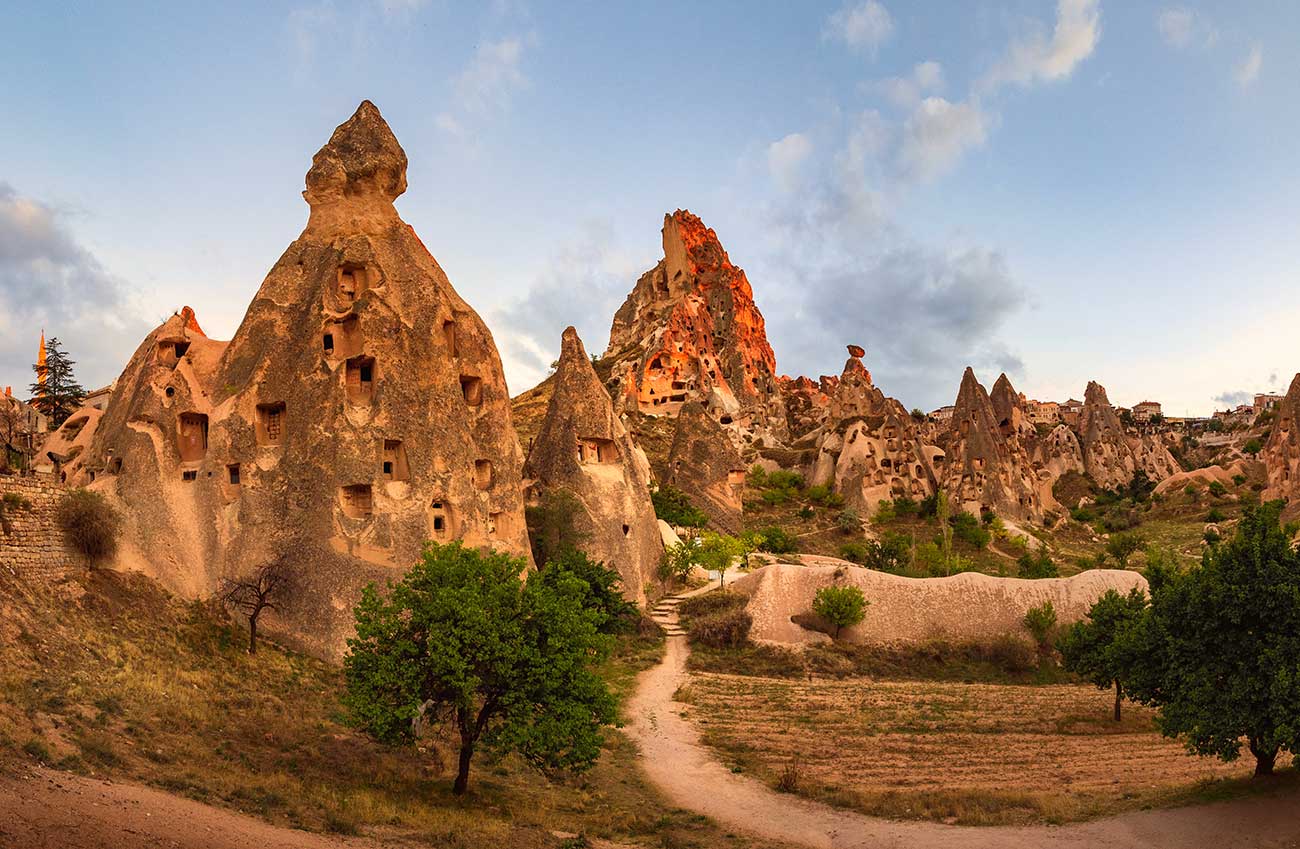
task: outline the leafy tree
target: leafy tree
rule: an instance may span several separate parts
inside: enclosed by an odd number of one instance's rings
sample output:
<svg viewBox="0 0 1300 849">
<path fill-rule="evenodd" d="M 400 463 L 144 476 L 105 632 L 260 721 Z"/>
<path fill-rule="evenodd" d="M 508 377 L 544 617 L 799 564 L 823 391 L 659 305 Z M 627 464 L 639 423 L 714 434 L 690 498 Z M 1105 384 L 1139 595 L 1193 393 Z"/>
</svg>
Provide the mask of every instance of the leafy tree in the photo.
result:
<svg viewBox="0 0 1300 849">
<path fill-rule="evenodd" d="M 29 386 L 32 397 L 32 405 L 49 418 L 54 428 L 59 427 L 83 403 L 86 392 L 76 380 L 73 370 L 74 363 L 62 349 L 60 341 L 56 338 L 50 338 L 46 344 L 46 362 L 44 366 L 34 363 L 32 367 L 38 379 Z"/>
<path fill-rule="evenodd" d="M 219 584 L 217 598 L 224 604 L 237 610 L 244 615 L 248 622 L 249 632 L 248 652 L 255 655 L 257 645 L 258 621 L 265 610 L 280 611 L 297 593 L 299 581 L 287 557 L 282 556 L 248 573 L 231 578 L 223 578 Z"/>
<path fill-rule="evenodd" d="M 701 563 L 699 558 L 701 541 L 698 537 L 689 537 L 667 547 L 659 568 L 660 577 L 664 580 L 673 580 L 679 583 L 685 583 L 689 578 L 692 570 Z"/>
<path fill-rule="evenodd" d="M 841 628 L 861 623 L 865 615 L 865 609 L 868 604 L 859 588 L 852 586 L 828 586 L 818 590 L 813 601 L 813 611 L 835 629 L 831 638 L 837 638 Z"/>
<path fill-rule="evenodd" d="M 955 537 L 978 549 L 986 548 L 991 540 L 991 533 L 983 524 L 980 519 L 970 512 L 962 511 L 951 519 L 952 532 Z"/>
<path fill-rule="evenodd" d="M 1057 615 L 1051 600 L 1029 609 L 1022 620 L 1024 626 L 1034 638 L 1037 645 L 1040 656 L 1045 657 L 1050 654 L 1052 647 L 1052 637 L 1055 631 L 1057 623 Z"/>
<path fill-rule="evenodd" d="M 778 526 L 769 526 L 759 532 L 760 540 L 757 548 L 762 551 L 777 554 L 783 554 L 795 552 L 798 548 L 798 543 L 796 538 L 786 530 Z"/>
<path fill-rule="evenodd" d="M 621 578 L 618 572 L 605 566 L 603 562 L 591 559 L 586 553 L 574 548 L 568 548 L 543 564 L 538 577 L 544 584 L 556 584 L 571 577 L 579 579 L 585 589 L 583 604 L 584 609 L 598 613 L 601 620 L 598 626 L 602 633 L 611 633 L 623 630 L 634 620 L 638 612 L 637 606 L 626 599 L 621 588 Z"/>
<path fill-rule="evenodd" d="M 1106 545 L 1106 553 L 1116 561 L 1121 569 L 1127 568 L 1128 558 L 1143 547 L 1143 538 L 1137 533 L 1121 532 L 1112 534 Z"/>
<path fill-rule="evenodd" d="M 717 571 L 719 576 L 719 588 L 722 588 L 725 580 L 725 572 L 738 558 L 742 558 L 749 553 L 748 547 L 750 543 L 731 536 L 716 534 L 706 534 L 697 550 L 697 564 L 707 571 Z M 766 535 L 766 530 L 761 534 Z"/>
<path fill-rule="evenodd" d="M 1124 597 L 1114 590 L 1109 590 L 1091 606 L 1086 621 L 1075 622 L 1058 639 L 1057 648 L 1062 657 L 1064 668 L 1084 677 L 1101 689 L 1115 688 L 1114 721 L 1120 721 L 1126 671 L 1140 660 L 1139 645 L 1135 638 L 1135 632 L 1146 613 L 1148 601 L 1144 592 L 1134 588 Z"/>
<path fill-rule="evenodd" d="M 1255 456 L 1262 450 L 1262 444 L 1258 438 L 1250 438 L 1244 445 L 1242 450 L 1246 453 Z"/>
<path fill-rule="evenodd" d="M 685 493 L 674 487 L 662 484 L 651 496 L 656 516 L 674 527 L 702 528 L 709 522 L 708 515 L 691 504 Z"/>
<path fill-rule="evenodd" d="M 905 571 L 911 560 L 911 540 L 906 536 L 896 533 L 885 534 L 882 540 L 870 540 L 866 541 L 862 565 L 875 570 L 899 575 Z"/>
<path fill-rule="evenodd" d="M 1223 497 L 1227 491 L 1226 486 L 1221 481 L 1215 480 L 1210 482 L 1207 488 L 1211 495 L 1217 498 Z"/>
<path fill-rule="evenodd" d="M 467 791 L 471 759 L 480 744 L 499 752 L 516 752 L 537 768 L 584 770 L 597 760 L 602 739 L 601 726 L 615 722 L 615 701 L 592 667 L 609 654 L 610 638 L 600 634 L 601 613 L 583 606 L 589 590 L 578 577 L 564 573 L 543 578 L 538 571 L 521 580 L 525 562 L 498 552 L 483 553 L 458 544 L 428 544 L 422 559 L 383 597 L 373 584 L 366 588 L 356 609 L 356 637 L 350 640 L 344 667 L 347 684 L 345 703 L 355 723 L 383 742 L 404 742 L 415 738 L 416 720 L 430 713 L 453 720 L 461 741 L 454 793 Z"/>
<path fill-rule="evenodd" d="M 910 413 L 911 417 L 918 422 L 924 422 L 927 417 L 925 413 L 919 408 L 913 408 Z"/>
<path fill-rule="evenodd" d="M 1031 579 L 1059 578 L 1059 569 L 1046 551 L 1040 551 L 1035 555 L 1027 552 L 1020 557 L 1017 562 L 1019 577 Z"/>
<path fill-rule="evenodd" d="M 578 530 L 576 520 L 583 509 L 578 499 L 567 489 L 545 491 L 537 505 L 526 508 L 525 516 L 534 562 L 543 564 L 579 547 L 589 535 Z"/>
<path fill-rule="evenodd" d="M 1204 551 L 1200 566 L 1182 573 L 1168 567 L 1148 573 L 1153 599 L 1140 636 L 1140 660 L 1134 663 L 1128 684 L 1131 697 L 1159 708 L 1158 724 L 1166 736 L 1183 738 L 1190 751 L 1231 761 L 1239 757 L 1243 739 L 1256 761 L 1256 776 L 1272 774 L 1280 751 L 1300 752 L 1300 595 L 1300 558 L 1279 526 L 1279 504 L 1271 503 L 1246 509 L 1233 539 Z"/>
</svg>

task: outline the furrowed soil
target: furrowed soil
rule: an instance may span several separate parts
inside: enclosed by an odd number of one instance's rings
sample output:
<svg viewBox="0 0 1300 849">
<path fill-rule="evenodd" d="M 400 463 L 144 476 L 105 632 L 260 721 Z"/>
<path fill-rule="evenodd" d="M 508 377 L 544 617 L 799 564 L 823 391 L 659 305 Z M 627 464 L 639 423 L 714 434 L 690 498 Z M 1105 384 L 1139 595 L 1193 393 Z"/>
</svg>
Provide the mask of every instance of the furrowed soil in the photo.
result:
<svg viewBox="0 0 1300 849">
<path fill-rule="evenodd" d="M 1229 797 L 1250 791 L 1251 758 L 1228 764 L 1187 754 L 1180 744 L 1160 736 L 1150 711 L 1125 702 L 1123 722 L 1112 721 L 1113 693 L 1082 685 L 1028 686 L 922 682 L 885 682 L 862 679 L 801 681 L 696 673 L 677 695 L 707 743 L 725 763 L 770 785 L 808 798 L 878 816 L 971 825 L 1065 823 L 1148 807 Z"/>
</svg>

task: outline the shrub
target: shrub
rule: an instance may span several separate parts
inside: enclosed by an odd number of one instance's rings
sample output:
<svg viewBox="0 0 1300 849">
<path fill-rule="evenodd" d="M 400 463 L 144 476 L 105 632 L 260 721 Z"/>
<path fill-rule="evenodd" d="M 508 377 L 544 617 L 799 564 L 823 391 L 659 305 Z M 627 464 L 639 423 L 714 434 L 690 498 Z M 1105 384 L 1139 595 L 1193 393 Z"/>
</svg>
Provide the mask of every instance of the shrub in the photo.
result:
<svg viewBox="0 0 1300 849">
<path fill-rule="evenodd" d="M 928 518 L 937 516 L 938 504 L 938 492 L 927 496 L 918 502 L 918 507 L 917 514 L 919 518 Z"/>
<path fill-rule="evenodd" d="M 832 495 L 832 491 L 830 487 L 826 485 L 817 485 L 809 487 L 804 496 L 810 501 L 817 504 L 823 504 Z"/>
<path fill-rule="evenodd" d="M 798 759 L 796 758 L 784 766 L 780 775 L 778 778 L 776 788 L 779 792 L 790 793 L 794 793 L 798 790 L 800 782 L 800 769 Z"/>
<path fill-rule="evenodd" d="M 810 506 L 803 506 L 798 513 L 799 518 L 805 520 L 809 520 L 815 517 L 816 511 Z"/>
<path fill-rule="evenodd" d="M 840 531 L 844 533 L 855 533 L 861 530 L 861 520 L 857 512 L 851 509 L 846 509 L 839 512 L 836 518 L 836 524 Z"/>
<path fill-rule="evenodd" d="M 1107 542 L 1106 553 L 1115 559 L 1121 569 L 1127 568 L 1128 558 L 1143 546 L 1143 539 L 1139 534 L 1131 533 L 1114 533 Z"/>
<path fill-rule="evenodd" d="M 1250 438 L 1243 446 L 1242 450 L 1246 453 L 1255 456 L 1261 451 L 1263 446 L 1258 438 Z"/>
<path fill-rule="evenodd" d="M 1205 522 L 1216 523 L 1221 522 L 1225 520 L 1225 514 L 1217 507 L 1212 507 L 1206 516 Z"/>
<path fill-rule="evenodd" d="M 1215 528 L 1207 528 L 1203 534 L 1203 540 L 1207 543 L 1212 545 L 1221 541 L 1221 535 Z"/>
<path fill-rule="evenodd" d="M 813 604 L 813 612 L 834 627 L 833 638 L 837 638 L 841 628 L 861 623 L 865 615 L 865 609 L 868 604 L 859 588 L 852 586 L 830 586 L 818 589 Z"/>
<path fill-rule="evenodd" d="M 905 571 L 910 562 L 911 548 L 911 539 L 901 534 L 889 533 L 881 540 L 870 540 L 864 545 L 866 557 L 861 564 L 874 570 L 896 574 L 900 574 Z"/>
<path fill-rule="evenodd" d="M 760 530 L 761 541 L 758 546 L 761 551 L 777 554 L 783 554 L 795 552 L 798 548 L 797 540 L 794 536 L 779 526 L 770 526 Z"/>
<path fill-rule="evenodd" d="M 1051 653 L 1053 637 L 1057 623 L 1057 615 L 1051 600 L 1040 605 L 1029 609 L 1021 622 L 1034 638 L 1038 646 L 1040 655 L 1045 656 Z"/>
<path fill-rule="evenodd" d="M 962 511 L 954 516 L 951 521 L 954 536 L 978 549 L 986 548 L 991 540 L 991 534 L 981 523 L 977 517 L 967 511 Z"/>
<path fill-rule="evenodd" d="M 893 499 L 892 505 L 896 515 L 900 517 L 907 517 L 916 515 L 918 511 L 918 505 L 917 501 L 907 496 L 900 496 Z"/>
<path fill-rule="evenodd" d="M 712 648 L 737 648 L 747 643 L 753 617 L 742 607 L 734 607 L 712 614 L 691 618 L 687 628 L 690 639 Z"/>
<path fill-rule="evenodd" d="M 803 490 L 805 486 L 805 480 L 803 476 L 795 472 L 784 470 L 779 470 L 768 473 L 766 479 L 766 486 L 771 488 L 793 490 Z"/>
<path fill-rule="evenodd" d="M 671 525 L 681 527 L 704 527 L 708 522 L 709 518 L 707 514 L 692 505 L 684 492 L 670 485 L 662 485 L 651 496 L 656 516 Z"/>
<path fill-rule="evenodd" d="M 780 489 L 767 489 L 762 492 L 761 497 L 764 502 L 770 506 L 779 506 L 789 501 L 792 496 L 787 491 Z"/>
<path fill-rule="evenodd" d="M 1240 486 L 1244 485 L 1247 481 L 1247 477 L 1241 474 L 1237 474 L 1232 477 L 1233 482 L 1235 486 Z"/>
<path fill-rule="evenodd" d="M 83 555 L 91 565 L 111 558 L 116 551 L 122 523 L 121 518 L 102 494 L 83 489 L 77 489 L 68 494 L 59 505 L 57 519 L 69 544 Z"/>
<path fill-rule="evenodd" d="M 839 553 L 841 558 L 859 565 L 865 565 L 869 556 L 868 546 L 864 543 L 860 542 L 851 542 L 843 544 L 839 548 Z"/>
<path fill-rule="evenodd" d="M 747 482 L 752 486 L 756 488 L 761 488 L 765 486 L 767 482 L 767 473 L 763 466 L 755 463 L 749 470 L 747 476 Z"/>
<path fill-rule="evenodd" d="M 746 598 L 738 593 L 725 591 L 713 591 L 689 598 L 683 601 L 678 608 L 681 615 L 687 618 L 703 617 L 725 611 L 743 608 L 746 603 Z"/>
<path fill-rule="evenodd" d="M 1059 578 L 1059 572 L 1058 568 L 1049 555 L 1044 551 L 1040 551 L 1037 555 L 1026 553 L 1017 560 L 1019 577 L 1031 579 Z"/>
<path fill-rule="evenodd" d="M 1208 490 L 1211 495 L 1217 498 L 1225 495 L 1227 490 L 1222 482 L 1216 480 L 1209 483 Z"/>
<path fill-rule="evenodd" d="M 883 499 L 878 501 L 876 510 L 871 518 L 872 522 L 879 524 L 885 524 L 893 521 L 897 518 L 897 514 L 892 502 L 889 500 Z"/>
</svg>

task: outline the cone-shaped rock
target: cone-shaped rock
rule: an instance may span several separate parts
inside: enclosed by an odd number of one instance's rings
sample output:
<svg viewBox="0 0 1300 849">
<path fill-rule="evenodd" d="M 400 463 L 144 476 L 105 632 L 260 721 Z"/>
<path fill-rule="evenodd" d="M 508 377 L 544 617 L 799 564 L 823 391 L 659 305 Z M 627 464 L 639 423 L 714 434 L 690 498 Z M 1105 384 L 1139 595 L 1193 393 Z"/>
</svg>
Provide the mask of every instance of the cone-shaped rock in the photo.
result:
<svg viewBox="0 0 1300 849">
<path fill-rule="evenodd" d="M 732 534 L 741 531 L 742 495 L 746 471 L 741 457 L 723 427 L 711 417 L 700 402 L 688 402 L 680 411 L 668 461 L 669 473 L 667 482 L 685 493 L 692 503 L 710 516 L 713 524 Z"/>
<path fill-rule="evenodd" d="M 366 101 L 314 157 L 304 195 L 311 208 L 308 226 L 268 273 L 230 344 L 208 341 L 194 323 L 176 316 L 148 337 L 124 372 L 96 437 L 96 451 L 124 459 L 114 489 L 133 519 L 127 553 L 175 588 L 194 595 L 210 592 L 218 578 L 288 554 L 302 572 L 302 590 L 279 617 L 279 625 L 319 653 L 338 653 L 351 629 L 351 612 L 364 583 L 398 576 L 418 558 L 424 540 L 460 540 L 528 556 L 521 481 L 523 457 L 515 434 L 499 356 L 488 328 L 458 294 L 414 232 L 397 214 L 392 202 L 406 188 L 406 155 L 375 107 Z"/>
<path fill-rule="evenodd" d="M 812 484 L 832 485 L 850 507 L 867 516 L 875 512 L 880 502 L 902 496 L 920 499 L 932 494 L 936 483 L 934 472 L 935 463 L 942 467 L 943 453 L 938 447 L 922 443 L 917 424 L 898 401 L 888 397 L 875 385 L 853 346 L 841 376 L 834 382 L 825 425 L 818 434 L 816 456 L 809 473 Z"/>
<path fill-rule="evenodd" d="M 626 597 L 644 603 L 646 585 L 653 583 L 664 548 L 650 496 L 650 467 L 644 454 L 635 444 L 614 411 L 609 394 L 594 371 L 590 359 L 573 326 L 563 332 L 561 354 L 544 423 L 530 450 L 524 472 L 537 496 L 554 492 L 568 492 L 583 508 L 575 518 L 575 530 L 584 536 L 580 548 L 620 573 Z"/>
<path fill-rule="evenodd" d="M 1015 390 L 1006 374 L 1002 373 L 994 384 L 989 396 L 1000 433 L 1007 438 L 1032 438 L 1035 434 L 1035 430 L 1025 413 L 1025 397 Z"/>
<path fill-rule="evenodd" d="M 1300 501 L 1300 374 L 1297 374 L 1290 385 L 1287 395 L 1277 408 L 1277 418 L 1262 455 L 1267 474 L 1267 486 L 1263 493 L 1264 500 L 1286 498 L 1293 503 Z"/>
<path fill-rule="evenodd" d="M 1042 518 L 1043 502 L 1040 482 L 1030 460 L 1018 444 L 1011 444 L 1004 436 L 989 396 L 968 367 L 964 373 L 952 419 L 952 427 L 946 447 L 947 465 L 943 487 L 960 508 L 977 514 L 984 509 L 990 509 L 996 514 L 1013 518 L 1038 520 Z M 1014 395 L 1008 380 L 1005 385 L 1008 392 Z"/>
<path fill-rule="evenodd" d="M 1080 441 L 1086 470 L 1096 484 L 1105 489 L 1112 489 L 1129 484 L 1137 467 L 1137 463 L 1118 414 L 1109 402 L 1105 388 L 1095 381 L 1090 381 L 1087 386 L 1079 427 Z"/>
<path fill-rule="evenodd" d="M 690 212 L 681 210 L 665 217 L 663 232 L 664 259 L 641 277 L 614 318 L 606 358 L 614 358 L 612 381 L 620 407 L 653 415 L 676 415 L 687 402 L 700 402 L 714 419 L 727 427 L 738 445 L 761 439 L 771 445 L 785 434 L 785 413 L 775 373 L 775 357 L 766 336 L 764 319 L 754 302 L 752 290 L 743 270 L 732 264 L 714 232 Z"/>
</svg>

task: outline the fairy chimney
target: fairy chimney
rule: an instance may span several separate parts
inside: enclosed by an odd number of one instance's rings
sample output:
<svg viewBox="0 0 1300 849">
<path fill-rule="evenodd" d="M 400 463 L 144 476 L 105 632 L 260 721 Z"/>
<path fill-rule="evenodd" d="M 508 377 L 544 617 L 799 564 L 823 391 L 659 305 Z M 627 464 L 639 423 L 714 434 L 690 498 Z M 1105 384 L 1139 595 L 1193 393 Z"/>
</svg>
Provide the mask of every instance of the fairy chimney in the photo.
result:
<svg viewBox="0 0 1300 849">
<path fill-rule="evenodd" d="M 667 483 L 683 491 L 690 501 L 709 516 L 713 525 L 733 534 L 741 531 L 742 495 L 746 472 L 741 456 L 720 424 L 714 420 L 700 402 L 688 402 L 679 412 L 675 434 L 669 453 Z"/>
</svg>

